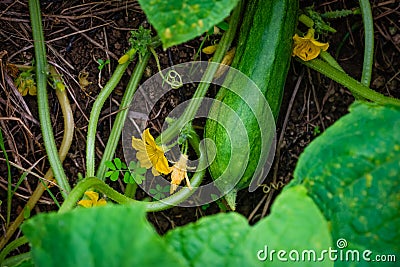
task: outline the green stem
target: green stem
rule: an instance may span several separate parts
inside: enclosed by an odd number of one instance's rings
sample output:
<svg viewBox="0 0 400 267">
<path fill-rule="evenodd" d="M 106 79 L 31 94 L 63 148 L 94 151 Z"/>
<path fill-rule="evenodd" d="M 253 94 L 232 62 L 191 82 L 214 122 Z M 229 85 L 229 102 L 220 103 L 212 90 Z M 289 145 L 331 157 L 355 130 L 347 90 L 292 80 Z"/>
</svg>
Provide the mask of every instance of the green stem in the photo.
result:
<svg viewBox="0 0 400 267">
<path fill-rule="evenodd" d="M 20 246 L 24 245 L 24 244 L 28 243 L 28 241 L 26 237 L 24 236 L 21 237 L 11 242 L 1 251 L 0 256 L 0 263 L 2 263 L 7 255 L 12 251 Z"/>
<path fill-rule="evenodd" d="M 118 65 L 115 70 L 112 76 L 97 97 L 94 103 L 91 111 L 90 116 L 87 135 L 86 160 L 86 177 L 93 177 L 95 173 L 95 144 L 97 127 L 100 114 L 102 108 L 106 100 L 117 85 L 129 64 L 130 60 L 126 62 Z"/>
<path fill-rule="evenodd" d="M 206 70 L 202 78 L 203 83 L 202 81 L 199 85 L 182 116 L 178 119 L 164 131 L 161 134 L 156 141 L 159 143 L 167 143 L 174 139 L 178 135 L 180 131 L 187 122 L 192 120 L 201 104 L 206 93 L 214 76 L 219 67 L 218 64 L 210 64 Z M 230 21 L 229 28 L 224 34 L 213 57 L 212 62 L 220 63 L 230 46 L 236 33 L 237 28 L 239 23 L 242 6 L 242 1 L 239 2 L 232 15 Z"/>
<path fill-rule="evenodd" d="M 331 54 L 325 51 L 321 51 L 320 56 L 323 60 L 325 60 L 328 64 L 344 73 L 346 73 L 345 72 L 335 59 L 331 56 Z M 365 100 L 365 99 L 356 93 L 353 92 L 353 96 L 354 96 L 356 100 Z"/>
<path fill-rule="evenodd" d="M 71 189 L 66 176 L 61 162 L 58 153 L 54 138 L 53 130 L 51 124 L 47 94 L 47 63 L 46 54 L 40 9 L 40 5 L 39 0 L 29 0 L 29 5 L 33 36 L 36 64 L 36 75 L 37 93 L 38 109 L 43 139 L 46 151 L 53 173 L 61 192 L 62 196 L 66 198 Z"/>
<path fill-rule="evenodd" d="M 363 20 L 365 40 L 364 58 L 362 75 L 361 79 L 361 83 L 366 86 L 369 87 L 371 79 L 372 69 L 373 65 L 374 47 L 374 34 L 373 23 L 374 25 L 371 8 L 369 0 L 360 0 L 360 6 Z"/>
<path fill-rule="evenodd" d="M 96 177 L 102 180 L 106 179 L 105 178 L 105 173 L 107 169 L 105 162 L 112 160 L 117 146 L 120 139 L 121 134 L 127 115 L 129 111 L 129 107 L 142 77 L 147 64 L 150 57 L 150 53 L 146 53 L 142 58 L 137 64 L 135 68 L 128 84 L 124 95 L 120 105 L 120 110 L 116 117 L 104 152 L 100 163 L 97 172 Z"/>
<path fill-rule="evenodd" d="M 299 59 L 297 60 L 307 66 L 325 75 L 331 79 L 346 87 L 354 94 L 354 93 L 368 100 L 373 101 L 379 104 L 390 104 L 400 106 L 400 100 L 395 98 L 387 97 L 377 92 L 376 92 L 352 78 L 345 73 L 333 67 L 327 63 L 323 61 L 318 59 L 314 59 L 309 61 L 303 61 Z"/>
<path fill-rule="evenodd" d="M 318 55 L 330 65 L 343 72 L 346 72 L 343 69 L 334 58 L 329 52 L 321 50 L 320 55 Z"/>
<path fill-rule="evenodd" d="M 27 253 L 18 254 L 18 255 L 7 258 L 2 262 L 0 260 L 1 265 L 0 266 L 19 266 L 19 264 L 30 259 L 31 259 L 31 253 L 29 252 L 25 252 Z"/>
<path fill-rule="evenodd" d="M 127 197 L 134 199 L 135 197 L 136 192 L 138 185 L 135 183 L 128 183 L 125 189 L 124 195 Z"/>
<path fill-rule="evenodd" d="M 191 196 L 195 192 L 195 188 L 200 185 L 205 174 L 207 160 L 204 152 L 199 147 L 200 140 L 197 135 L 193 134 L 192 138 L 189 140 L 199 157 L 199 164 L 198 169 L 202 170 L 195 173 L 190 181 L 193 188 L 191 191 L 186 187 L 169 197 L 161 200 L 153 202 L 137 201 L 121 194 L 109 186 L 103 181 L 95 177 L 86 178 L 77 184 L 64 202 L 59 210 L 60 214 L 66 212 L 72 209 L 87 190 L 91 188 L 95 189 L 103 193 L 113 200 L 121 204 L 127 204 L 137 202 L 144 203 L 148 212 L 158 211 L 167 209 L 182 202 Z"/>
<path fill-rule="evenodd" d="M 88 189 L 93 188 L 103 193 L 113 200 L 121 204 L 125 204 L 135 201 L 119 193 L 109 186 L 103 181 L 95 177 L 90 177 L 85 179 L 78 183 L 70 193 L 68 197 L 64 202 L 59 210 L 59 213 L 63 213 L 67 211 L 72 209 L 83 195 Z"/>
</svg>

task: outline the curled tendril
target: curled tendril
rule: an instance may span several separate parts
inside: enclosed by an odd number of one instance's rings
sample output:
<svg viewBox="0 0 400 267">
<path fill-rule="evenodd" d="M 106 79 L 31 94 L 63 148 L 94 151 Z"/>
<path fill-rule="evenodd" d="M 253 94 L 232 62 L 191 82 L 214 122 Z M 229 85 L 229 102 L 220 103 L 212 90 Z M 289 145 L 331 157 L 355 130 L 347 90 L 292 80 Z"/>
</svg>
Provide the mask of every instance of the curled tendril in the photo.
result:
<svg viewBox="0 0 400 267">
<path fill-rule="evenodd" d="M 285 185 L 286 184 L 281 181 L 280 181 L 276 183 L 265 184 L 261 184 L 258 186 L 263 187 L 263 191 L 266 195 L 267 194 L 273 189 L 276 190 L 280 189 L 285 186 Z"/>
<path fill-rule="evenodd" d="M 161 85 L 164 85 L 164 82 L 171 86 L 171 88 L 176 89 L 180 88 L 183 85 L 181 76 L 177 71 L 173 70 L 169 70 L 165 76 L 163 78 L 163 84 Z"/>
</svg>

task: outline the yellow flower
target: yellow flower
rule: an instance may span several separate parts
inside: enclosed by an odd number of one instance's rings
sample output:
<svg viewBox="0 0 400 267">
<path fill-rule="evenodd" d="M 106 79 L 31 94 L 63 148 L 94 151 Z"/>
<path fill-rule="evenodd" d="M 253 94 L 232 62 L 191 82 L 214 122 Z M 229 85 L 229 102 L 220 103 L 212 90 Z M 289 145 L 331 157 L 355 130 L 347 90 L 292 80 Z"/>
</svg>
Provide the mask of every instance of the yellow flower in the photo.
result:
<svg viewBox="0 0 400 267">
<path fill-rule="evenodd" d="M 328 43 L 322 43 L 315 40 L 314 35 L 314 29 L 310 28 L 307 33 L 304 37 L 299 37 L 296 33 L 293 38 L 294 41 L 293 56 L 297 56 L 302 59 L 302 60 L 307 61 L 311 60 L 315 58 L 319 55 L 321 50 L 325 51 L 328 49 L 329 45 Z"/>
<path fill-rule="evenodd" d="M 170 194 L 172 194 L 177 188 L 183 179 L 186 179 L 187 186 L 191 191 L 192 188 L 189 181 L 187 173 L 187 164 L 188 156 L 182 154 L 179 159 L 177 163 L 172 166 L 171 181 Z"/>
<path fill-rule="evenodd" d="M 80 200 L 77 204 L 87 208 L 95 206 L 102 206 L 106 205 L 106 200 L 104 199 L 100 199 L 99 201 L 99 195 L 97 192 L 91 191 L 86 191 L 85 194 L 89 199 Z"/>
<path fill-rule="evenodd" d="M 148 169 L 152 167 L 152 172 L 154 176 L 158 176 L 160 173 L 167 174 L 171 172 L 168 162 L 164 154 L 164 150 L 156 144 L 154 138 L 150 133 L 148 128 L 143 132 L 142 139 L 138 139 L 132 136 L 132 147 L 137 150 L 136 157 L 139 160 L 141 167 Z"/>
<path fill-rule="evenodd" d="M 20 74 L 20 75 L 16 80 L 15 82 L 19 92 L 20 92 L 22 96 L 26 96 L 28 93 L 28 91 L 30 95 L 35 96 L 37 93 L 37 89 L 32 74 L 31 74 L 28 72 Z"/>
</svg>

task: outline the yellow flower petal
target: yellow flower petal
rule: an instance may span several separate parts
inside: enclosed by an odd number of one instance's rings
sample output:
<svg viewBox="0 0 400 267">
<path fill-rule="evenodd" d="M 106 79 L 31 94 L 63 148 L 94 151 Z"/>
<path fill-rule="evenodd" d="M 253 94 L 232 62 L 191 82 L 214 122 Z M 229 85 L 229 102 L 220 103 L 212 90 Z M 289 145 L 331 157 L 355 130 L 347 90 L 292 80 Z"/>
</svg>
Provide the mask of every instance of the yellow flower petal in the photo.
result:
<svg viewBox="0 0 400 267">
<path fill-rule="evenodd" d="M 139 161 L 141 166 L 147 169 L 153 167 L 152 171 L 155 176 L 161 175 L 160 173 L 166 174 L 170 173 L 170 168 L 168 164 L 168 161 L 165 156 L 163 148 L 157 145 L 153 137 L 150 133 L 149 129 L 146 129 L 142 135 L 142 140 L 132 137 L 132 147 L 137 150 L 136 157 Z"/>
<path fill-rule="evenodd" d="M 147 128 L 143 133 L 143 140 L 147 146 L 148 145 L 149 145 L 153 147 L 157 147 L 157 146 L 153 137 L 150 133 L 149 128 Z"/>
<path fill-rule="evenodd" d="M 152 174 L 155 176 L 160 176 L 160 174 L 153 166 L 152 168 Z"/>
<path fill-rule="evenodd" d="M 104 199 L 100 199 L 99 201 L 99 195 L 97 192 L 91 191 L 86 191 L 85 194 L 90 199 L 84 199 L 79 201 L 78 204 L 84 207 L 89 208 L 95 206 L 102 206 L 106 205 L 106 200 Z"/>
<path fill-rule="evenodd" d="M 85 194 L 86 196 L 90 198 L 90 199 L 93 203 L 97 202 L 97 201 L 99 198 L 99 194 L 97 192 L 91 191 L 86 191 Z"/>
<path fill-rule="evenodd" d="M 145 145 L 143 140 L 142 139 L 138 139 L 134 137 L 132 137 L 132 147 L 137 150 L 140 151 L 146 150 L 145 149 Z"/>
<path fill-rule="evenodd" d="M 101 199 L 97 202 L 96 206 L 103 206 L 107 204 L 107 203 L 105 199 Z"/>
<path fill-rule="evenodd" d="M 321 50 L 325 51 L 328 49 L 329 45 L 328 43 L 324 43 L 316 41 L 314 37 L 314 29 L 310 28 L 307 33 L 304 37 L 299 37 L 296 33 L 293 38 L 294 41 L 293 56 L 297 56 L 303 60 L 306 61 L 311 60 L 315 58 L 320 54 Z"/>
<path fill-rule="evenodd" d="M 29 89 L 29 93 L 32 97 L 33 96 L 37 95 L 37 90 L 36 86 L 32 85 Z"/>
<path fill-rule="evenodd" d="M 93 204 L 92 200 L 86 199 L 82 200 L 80 200 L 77 204 L 87 208 L 89 208 L 93 206 Z"/>
<path fill-rule="evenodd" d="M 153 166 L 146 152 L 144 151 L 140 151 L 136 153 L 136 157 L 140 163 L 140 166 L 143 168 L 149 169 L 150 168 Z"/>
<path fill-rule="evenodd" d="M 171 171 L 170 166 L 169 168 L 168 162 L 165 156 L 163 154 L 162 157 L 159 157 L 155 165 L 156 170 L 161 173 L 166 174 L 170 173 Z"/>
<path fill-rule="evenodd" d="M 184 178 L 185 180 L 186 178 L 186 182 L 189 189 L 192 189 L 187 173 L 187 162 L 188 158 L 187 155 L 181 155 L 181 156 L 178 162 L 171 167 L 171 181 L 170 194 L 172 194 L 177 188 Z"/>
</svg>

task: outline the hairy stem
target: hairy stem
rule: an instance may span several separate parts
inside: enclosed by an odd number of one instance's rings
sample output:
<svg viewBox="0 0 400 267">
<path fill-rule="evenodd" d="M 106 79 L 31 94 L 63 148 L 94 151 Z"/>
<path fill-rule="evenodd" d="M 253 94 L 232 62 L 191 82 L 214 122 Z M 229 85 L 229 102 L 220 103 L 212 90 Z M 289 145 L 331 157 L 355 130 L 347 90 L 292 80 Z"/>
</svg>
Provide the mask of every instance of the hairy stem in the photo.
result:
<svg viewBox="0 0 400 267">
<path fill-rule="evenodd" d="M 86 177 L 93 177 L 95 174 L 95 144 L 97 127 L 100 113 L 104 104 L 106 100 L 119 82 L 130 62 L 130 60 L 118 65 L 115 70 L 112 76 L 97 97 L 94 103 L 91 111 L 90 116 L 87 135 L 86 160 Z"/>
<path fill-rule="evenodd" d="M 125 189 L 124 195 L 130 198 L 134 199 L 135 197 L 136 191 L 138 186 L 137 183 L 128 183 Z"/>
<path fill-rule="evenodd" d="M 365 44 L 364 55 L 362 75 L 361 79 L 361 83 L 366 86 L 369 87 L 371 79 L 373 63 L 374 51 L 374 33 L 373 24 L 374 24 L 371 10 L 370 1 L 368 0 L 360 0 L 360 5 L 364 28 Z"/>
<path fill-rule="evenodd" d="M 373 90 L 347 75 L 347 74 L 339 70 L 327 63 L 323 61 L 318 59 L 314 59 L 309 61 L 303 61 L 298 59 L 301 63 L 325 75 L 331 79 L 335 81 L 349 89 L 353 93 L 358 95 L 368 100 L 375 102 L 379 104 L 390 104 L 400 106 L 400 100 L 395 98 L 387 97 Z"/>
<path fill-rule="evenodd" d="M 33 36 L 36 64 L 36 72 L 37 96 L 39 116 L 43 139 L 47 155 L 57 183 L 60 188 L 62 196 L 66 198 L 71 189 L 64 171 L 61 161 L 59 157 L 54 138 L 53 130 L 51 124 L 47 94 L 47 63 L 42 23 L 39 0 L 29 0 L 29 5 Z"/>
<path fill-rule="evenodd" d="M 117 115 L 113 125 L 112 130 L 108 139 L 107 144 L 100 163 L 97 170 L 96 177 L 102 180 L 106 179 L 105 178 L 105 173 L 107 169 L 105 162 L 112 160 L 121 135 L 125 120 L 129 111 L 129 107 L 131 103 L 139 84 L 150 57 L 150 53 L 148 53 L 142 57 L 141 61 L 138 62 L 135 68 L 128 84 L 124 95 L 120 105 L 120 110 Z"/>
</svg>

